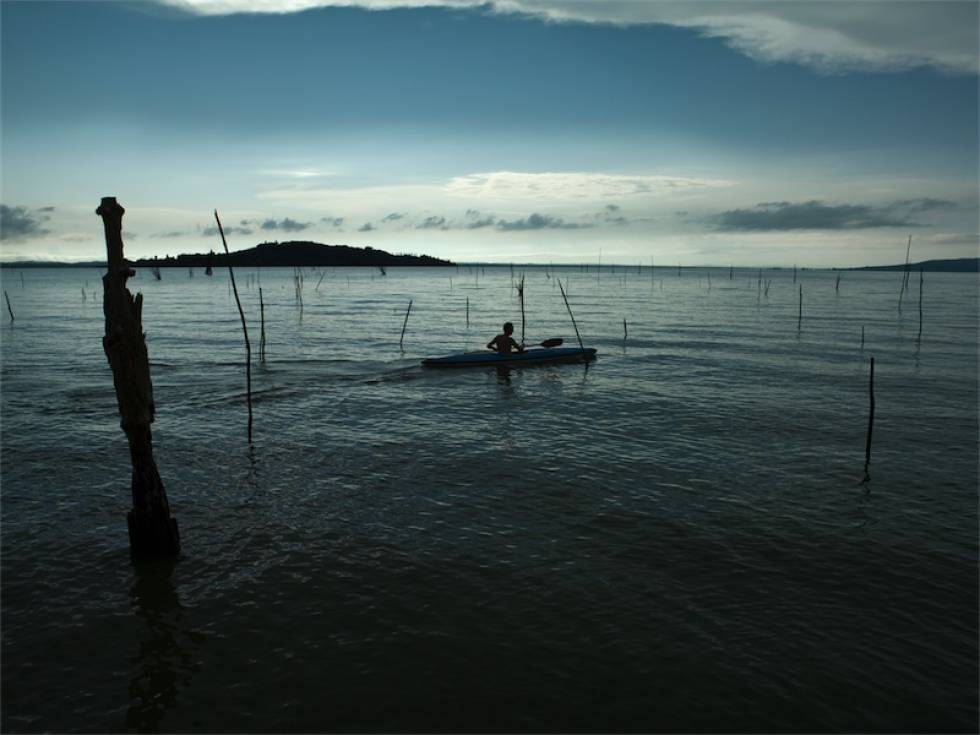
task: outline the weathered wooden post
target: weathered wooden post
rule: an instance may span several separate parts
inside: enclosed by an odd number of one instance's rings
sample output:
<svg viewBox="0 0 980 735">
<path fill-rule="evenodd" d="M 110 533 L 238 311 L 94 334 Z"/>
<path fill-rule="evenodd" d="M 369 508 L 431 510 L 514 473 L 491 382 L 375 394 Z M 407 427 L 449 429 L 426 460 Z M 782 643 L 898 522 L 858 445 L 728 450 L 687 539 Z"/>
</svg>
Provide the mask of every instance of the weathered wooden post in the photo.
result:
<svg viewBox="0 0 980 735">
<path fill-rule="evenodd" d="M 126 280 L 135 273 L 124 259 L 121 233 L 124 208 L 112 197 L 104 197 L 96 213 L 103 219 L 107 249 L 107 274 L 103 277 L 104 295 L 105 332 L 103 347 L 113 374 L 122 428 L 128 438 L 132 467 L 131 485 L 133 506 L 127 517 L 131 552 L 134 557 L 175 557 L 180 551 L 179 533 L 176 520 L 171 517 L 166 493 L 153 456 L 151 429 L 155 411 L 146 345 L 141 323 L 142 293 L 133 297 L 126 287 Z"/>
</svg>

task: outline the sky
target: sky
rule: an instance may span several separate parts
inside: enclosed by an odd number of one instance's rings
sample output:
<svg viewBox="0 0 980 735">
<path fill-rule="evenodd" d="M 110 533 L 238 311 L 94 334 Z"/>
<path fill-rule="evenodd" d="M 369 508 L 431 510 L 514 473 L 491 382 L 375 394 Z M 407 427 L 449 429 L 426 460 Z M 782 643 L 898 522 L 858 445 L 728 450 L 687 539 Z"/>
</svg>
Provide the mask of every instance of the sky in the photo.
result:
<svg viewBox="0 0 980 735">
<path fill-rule="evenodd" d="M 102 226 L 94 212 L 102 196 L 115 196 L 125 208 L 124 236 L 128 258 L 221 250 L 212 212 L 218 209 L 232 251 L 271 241 L 303 240 L 432 255 L 457 261 L 701 265 L 840 267 L 903 262 L 910 234 L 913 260 L 978 256 L 978 3 L 898 0 L 793 2 L 588 0 L 167 0 L 67 2 L 2 0 L 0 12 L 0 259 L 94 260 L 106 257 Z"/>
</svg>

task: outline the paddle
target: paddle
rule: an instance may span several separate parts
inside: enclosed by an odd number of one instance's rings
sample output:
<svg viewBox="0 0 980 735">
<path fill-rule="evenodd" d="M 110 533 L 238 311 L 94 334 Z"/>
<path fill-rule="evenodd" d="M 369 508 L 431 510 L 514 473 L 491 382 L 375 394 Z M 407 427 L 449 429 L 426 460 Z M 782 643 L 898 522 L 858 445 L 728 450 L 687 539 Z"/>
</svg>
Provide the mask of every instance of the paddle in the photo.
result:
<svg viewBox="0 0 980 735">
<path fill-rule="evenodd" d="M 544 341 L 530 346 L 538 346 L 542 347 L 547 348 L 557 347 L 563 344 L 563 338 L 551 338 Z M 529 345 L 525 345 L 526 348 Z"/>
</svg>

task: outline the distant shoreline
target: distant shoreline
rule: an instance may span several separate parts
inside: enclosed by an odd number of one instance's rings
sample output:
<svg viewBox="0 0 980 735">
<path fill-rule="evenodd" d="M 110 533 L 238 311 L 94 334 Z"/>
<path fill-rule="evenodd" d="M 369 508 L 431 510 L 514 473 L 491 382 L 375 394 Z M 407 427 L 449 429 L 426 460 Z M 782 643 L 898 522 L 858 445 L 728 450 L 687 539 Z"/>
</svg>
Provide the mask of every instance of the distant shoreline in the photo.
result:
<svg viewBox="0 0 980 735">
<path fill-rule="evenodd" d="M 426 266 L 431 267 L 487 267 L 584 268 L 610 270 L 617 268 L 636 268 L 649 269 L 648 265 L 579 263 L 543 263 L 453 262 L 427 256 L 411 256 L 391 255 L 382 251 L 368 251 L 386 256 L 392 260 L 371 257 L 371 262 L 277 262 L 273 263 L 251 262 L 245 257 L 241 263 L 234 256 L 250 251 L 238 251 L 232 253 L 232 267 L 372 267 Z M 980 258 L 930 260 L 912 263 L 908 266 L 911 271 L 980 273 Z M 167 259 L 140 259 L 130 262 L 136 268 L 158 268 L 206 267 L 208 255 L 185 255 Z M 0 269 L 19 268 L 106 268 L 105 261 L 62 262 L 50 261 L 0 261 Z M 903 271 L 907 266 L 903 264 L 845 267 L 800 267 L 799 271 Z M 736 270 L 764 270 L 768 271 L 793 270 L 788 266 L 737 266 Z M 724 265 L 683 265 L 685 269 L 708 269 L 727 270 L 732 266 Z M 212 267 L 226 267 L 224 254 L 212 254 Z M 674 270 L 679 266 L 666 264 L 654 266 L 662 270 Z M 406 262 L 409 258 L 417 262 Z"/>
</svg>

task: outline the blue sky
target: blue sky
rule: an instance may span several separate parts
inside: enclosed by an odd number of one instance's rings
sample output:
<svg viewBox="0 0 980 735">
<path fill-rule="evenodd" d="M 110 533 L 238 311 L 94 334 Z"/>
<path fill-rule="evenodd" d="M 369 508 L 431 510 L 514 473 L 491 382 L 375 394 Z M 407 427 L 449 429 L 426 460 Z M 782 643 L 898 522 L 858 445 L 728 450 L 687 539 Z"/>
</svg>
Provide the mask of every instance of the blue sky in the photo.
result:
<svg viewBox="0 0 980 735">
<path fill-rule="evenodd" d="M 218 208 L 235 250 L 268 240 L 309 239 L 468 260 L 560 262 L 602 262 L 829 266 L 900 262 L 910 233 L 916 259 L 978 255 L 978 4 L 938 2 L 664 2 L 525 0 L 478 4 L 465 0 L 174 0 L 131 2 L 5 2 L 0 5 L 3 258 L 95 259 L 105 254 L 95 207 L 102 195 L 116 195 L 126 208 L 127 253 L 130 257 L 204 251 L 216 247 L 211 211 Z"/>
</svg>

